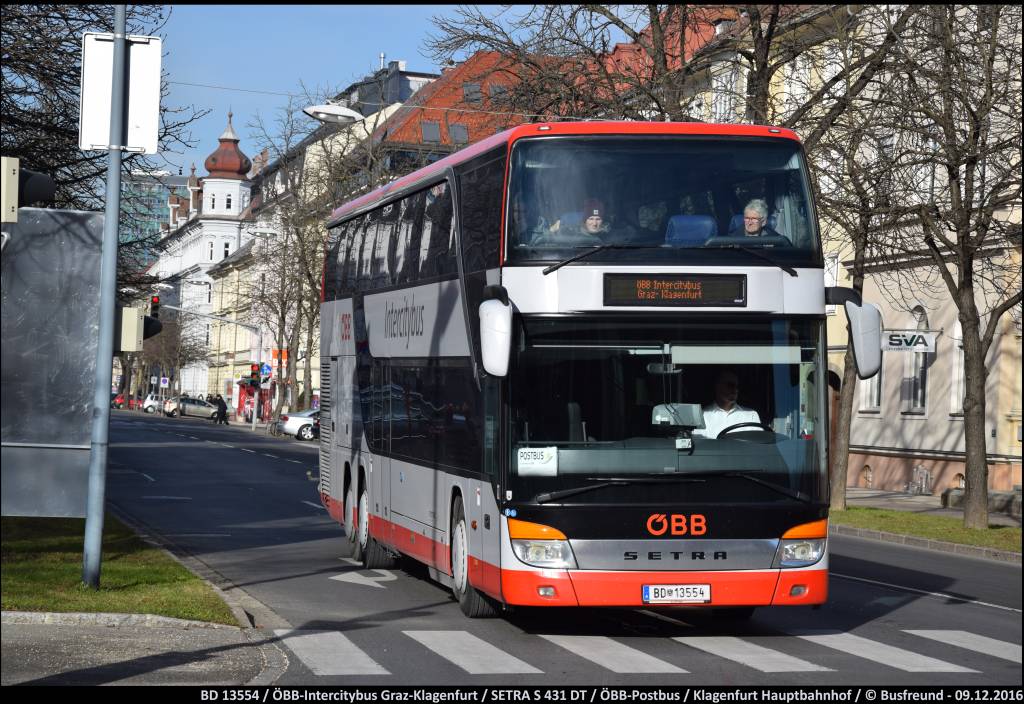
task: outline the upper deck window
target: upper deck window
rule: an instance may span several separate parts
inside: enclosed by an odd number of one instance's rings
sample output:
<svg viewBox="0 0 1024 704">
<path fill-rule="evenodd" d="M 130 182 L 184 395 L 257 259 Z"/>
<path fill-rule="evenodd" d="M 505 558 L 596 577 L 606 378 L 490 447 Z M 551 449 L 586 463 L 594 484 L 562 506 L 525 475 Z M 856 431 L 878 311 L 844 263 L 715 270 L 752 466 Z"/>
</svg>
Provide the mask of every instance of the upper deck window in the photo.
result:
<svg viewBox="0 0 1024 704">
<path fill-rule="evenodd" d="M 615 261 L 641 262 L 652 261 L 699 265 L 742 265 L 748 255 L 735 247 L 764 250 L 774 260 L 788 265 L 821 266 L 821 255 L 803 157 L 798 143 L 782 139 L 672 136 L 616 137 L 597 136 L 521 140 L 515 145 L 512 159 L 507 253 L 509 263 L 562 260 L 583 249 L 602 244 L 636 245 L 635 249 L 608 250 L 582 260 L 581 264 Z M 751 257 L 746 262 L 763 267 L 764 260 Z"/>
</svg>

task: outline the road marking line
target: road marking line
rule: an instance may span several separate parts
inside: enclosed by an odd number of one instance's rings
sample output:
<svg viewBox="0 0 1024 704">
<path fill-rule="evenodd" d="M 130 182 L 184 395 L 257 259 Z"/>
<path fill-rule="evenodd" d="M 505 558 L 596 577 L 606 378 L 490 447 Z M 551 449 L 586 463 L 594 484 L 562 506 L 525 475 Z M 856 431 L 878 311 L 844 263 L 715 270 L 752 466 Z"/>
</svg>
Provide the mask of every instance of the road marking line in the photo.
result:
<svg viewBox="0 0 1024 704">
<path fill-rule="evenodd" d="M 348 675 L 387 675 L 392 674 L 376 662 L 341 633 L 294 630 L 274 630 L 275 635 L 315 674 L 325 676 Z"/>
<path fill-rule="evenodd" d="M 151 482 L 155 482 L 156 480 L 152 477 L 149 475 L 145 473 L 140 473 L 141 475 Z"/>
<path fill-rule="evenodd" d="M 201 438 L 194 436 L 187 436 L 191 439 L 198 440 Z"/>
<path fill-rule="evenodd" d="M 187 538 L 202 538 L 225 537 L 229 537 L 232 535 L 228 533 L 170 533 L 164 534 L 166 537 Z"/>
<path fill-rule="evenodd" d="M 543 674 L 541 671 L 483 640 L 465 631 L 402 631 L 407 635 L 455 665 L 471 674 Z"/>
<path fill-rule="evenodd" d="M 933 658 L 848 633 L 838 633 L 836 634 L 806 635 L 793 634 L 801 638 L 825 647 L 866 659 L 907 672 L 935 672 L 974 673 L 974 670 L 949 663 Z"/>
<path fill-rule="evenodd" d="M 276 459 L 278 459 L 280 458 L 276 456 L 268 453 L 260 453 L 264 456 Z"/>
<path fill-rule="evenodd" d="M 323 505 L 307 501 L 303 501 L 302 503 L 303 503 L 314 508 L 321 510 L 326 510 Z"/>
<path fill-rule="evenodd" d="M 1018 613 L 1023 613 L 1021 609 L 994 604 L 971 599 L 946 593 L 933 592 L 862 578 L 846 575 L 839 574 L 832 572 L 829 576 L 857 581 L 890 588 L 892 589 L 906 591 L 949 600 L 1000 609 Z"/>
<path fill-rule="evenodd" d="M 377 573 L 377 577 L 366 576 L 358 572 L 348 572 L 333 576 L 329 578 L 334 581 L 347 582 L 363 586 L 369 586 L 375 588 L 387 589 L 379 582 L 388 582 L 398 580 L 397 576 L 387 570 L 377 569 L 371 570 Z"/>
<path fill-rule="evenodd" d="M 251 453 L 256 454 L 256 451 L 250 449 L 244 448 L 238 448 L 241 449 L 243 451 Z"/>
<path fill-rule="evenodd" d="M 688 673 L 685 670 L 609 638 L 601 636 L 565 636 L 541 634 L 541 637 L 561 647 L 570 652 L 616 673 Z"/>
<path fill-rule="evenodd" d="M 299 464 L 304 464 L 300 461 L 294 460 L 286 460 L 289 462 Z"/>
<path fill-rule="evenodd" d="M 733 637 L 721 636 L 710 636 L 708 637 L 674 637 L 673 640 L 693 648 L 749 666 L 762 672 L 784 672 L 831 671 L 830 668 L 823 667 L 798 658 Z"/>
<path fill-rule="evenodd" d="M 1002 641 L 960 630 L 911 630 L 905 629 L 905 632 L 988 655 L 1022 664 L 1022 645 Z"/>
</svg>

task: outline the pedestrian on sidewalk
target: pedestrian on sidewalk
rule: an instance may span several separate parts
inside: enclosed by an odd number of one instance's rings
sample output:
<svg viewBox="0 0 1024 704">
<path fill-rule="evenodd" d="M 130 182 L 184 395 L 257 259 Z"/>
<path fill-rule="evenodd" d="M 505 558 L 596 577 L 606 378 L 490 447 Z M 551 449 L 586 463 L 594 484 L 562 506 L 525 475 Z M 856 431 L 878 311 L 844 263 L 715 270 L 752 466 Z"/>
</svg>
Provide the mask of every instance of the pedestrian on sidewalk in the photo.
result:
<svg viewBox="0 0 1024 704">
<path fill-rule="evenodd" d="M 219 393 L 216 398 L 216 405 L 218 409 L 218 413 L 217 424 L 229 425 L 227 418 L 227 405 L 222 396 Z"/>
</svg>

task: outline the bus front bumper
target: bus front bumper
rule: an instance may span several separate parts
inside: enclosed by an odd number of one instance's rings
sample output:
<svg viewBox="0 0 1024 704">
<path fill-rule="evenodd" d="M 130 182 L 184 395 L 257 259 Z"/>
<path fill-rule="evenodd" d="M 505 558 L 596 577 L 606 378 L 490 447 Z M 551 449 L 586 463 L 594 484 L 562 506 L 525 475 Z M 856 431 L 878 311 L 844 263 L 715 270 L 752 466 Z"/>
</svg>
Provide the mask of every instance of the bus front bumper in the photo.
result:
<svg viewBox="0 0 1024 704">
<path fill-rule="evenodd" d="M 826 602 L 828 590 L 828 569 L 816 568 L 701 572 L 666 572 L 555 570 L 501 570 L 502 597 L 507 604 L 527 606 L 570 606 L 649 607 L 662 605 L 643 601 L 644 585 L 710 585 L 711 602 L 663 605 L 717 606 L 799 606 L 820 604 Z"/>
</svg>

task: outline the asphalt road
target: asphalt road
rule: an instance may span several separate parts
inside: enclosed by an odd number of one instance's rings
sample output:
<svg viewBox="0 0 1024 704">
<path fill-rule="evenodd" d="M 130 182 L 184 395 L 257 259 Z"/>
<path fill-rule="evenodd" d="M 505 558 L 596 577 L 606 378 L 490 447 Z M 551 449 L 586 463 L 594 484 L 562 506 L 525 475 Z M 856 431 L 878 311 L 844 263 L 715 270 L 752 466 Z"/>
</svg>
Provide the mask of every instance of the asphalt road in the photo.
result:
<svg viewBox="0 0 1024 704">
<path fill-rule="evenodd" d="M 748 684 L 803 685 L 974 685 L 1021 684 L 1021 567 L 878 542 L 838 536 L 831 539 L 830 600 L 821 608 L 760 609 L 748 624 L 727 624 L 698 609 L 517 610 L 499 619 L 465 619 L 447 590 L 428 579 L 424 569 L 403 562 L 399 569 L 366 571 L 349 561 L 345 535 L 318 503 L 315 481 L 318 446 L 193 419 L 172 419 L 116 411 L 112 413 L 108 502 L 182 548 L 273 611 L 275 628 L 289 656 L 289 668 L 278 684 L 352 685 L 356 684 L 721 685 Z"/>
</svg>

